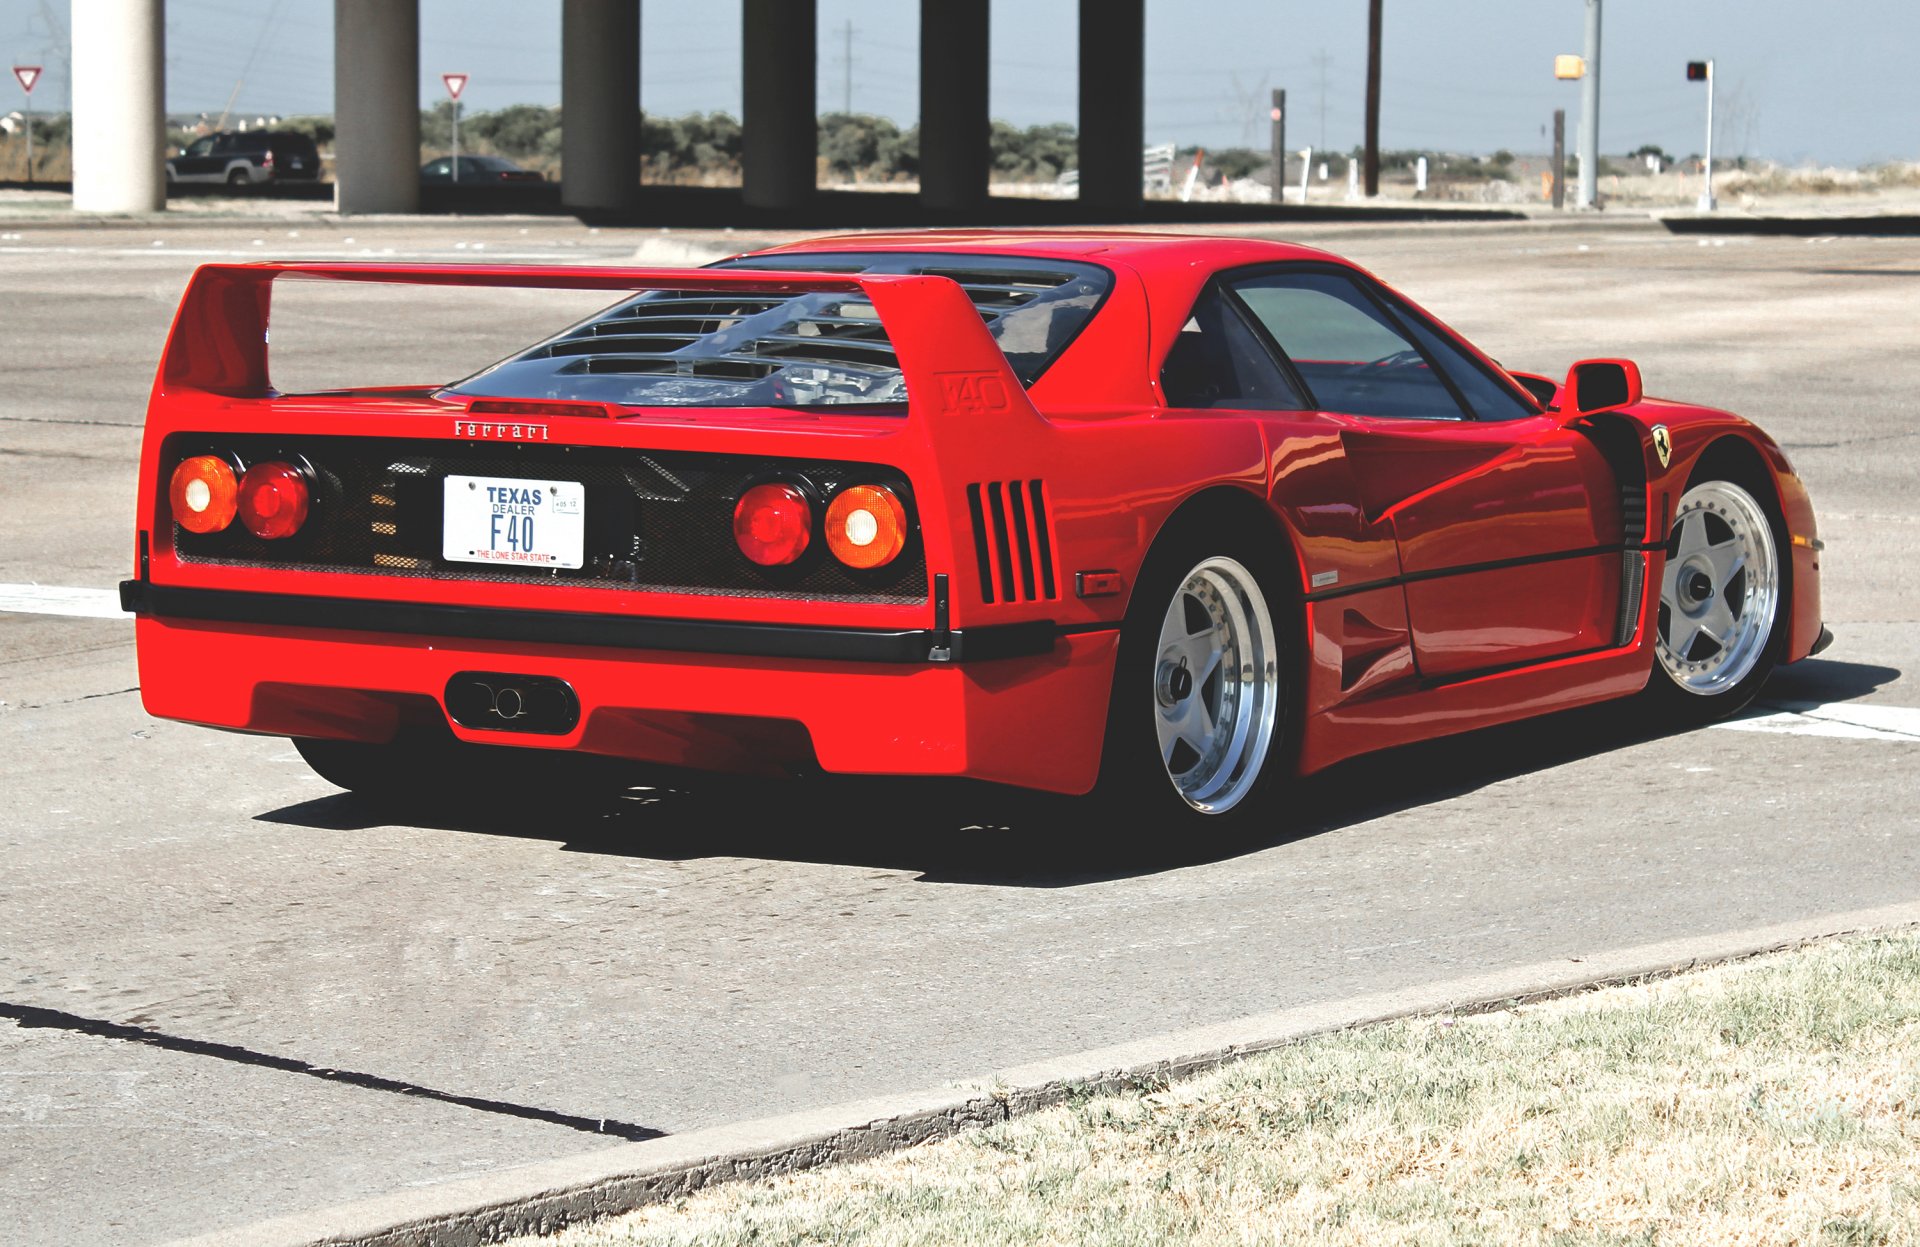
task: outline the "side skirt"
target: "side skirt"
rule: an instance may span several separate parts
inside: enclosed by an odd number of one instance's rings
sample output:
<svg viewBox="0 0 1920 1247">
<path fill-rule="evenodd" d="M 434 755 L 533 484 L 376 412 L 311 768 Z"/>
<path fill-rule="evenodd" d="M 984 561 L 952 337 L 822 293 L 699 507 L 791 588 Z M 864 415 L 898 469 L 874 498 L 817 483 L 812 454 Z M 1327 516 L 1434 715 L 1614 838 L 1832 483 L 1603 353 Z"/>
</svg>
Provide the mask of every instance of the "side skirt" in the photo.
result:
<svg viewBox="0 0 1920 1247">
<path fill-rule="evenodd" d="M 1297 773 L 1309 775 L 1353 756 L 1635 695 L 1645 687 L 1652 672 L 1654 631 L 1657 621 L 1659 576 L 1664 560 L 1656 552 L 1649 557 L 1638 625 L 1626 645 L 1516 668 L 1503 669 L 1333 706 L 1308 717 L 1304 725 Z"/>
</svg>

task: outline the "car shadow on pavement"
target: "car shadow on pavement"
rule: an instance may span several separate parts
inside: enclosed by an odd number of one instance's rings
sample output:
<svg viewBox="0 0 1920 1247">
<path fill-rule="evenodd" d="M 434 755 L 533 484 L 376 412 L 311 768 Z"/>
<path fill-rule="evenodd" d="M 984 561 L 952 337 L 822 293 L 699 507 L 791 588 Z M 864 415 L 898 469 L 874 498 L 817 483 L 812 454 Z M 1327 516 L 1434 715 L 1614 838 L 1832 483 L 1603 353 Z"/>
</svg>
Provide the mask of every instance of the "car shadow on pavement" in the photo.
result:
<svg viewBox="0 0 1920 1247">
<path fill-rule="evenodd" d="M 541 789 L 538 819 L 527 818 L 528 805 L 510 802 L 396 809 L 343 793 L 262 813 L 258 821 L 349 832 L 403 826 L 556 841 L 565 851 L 664 860 L 736 857 L 911 871 L 923 882 L 1035 888 L 1071 887 L 1206 865 L 1470 793 L 1490 784 L 1699 728 L 1691 723 L 1648 723 L 1641 701 L 1601 705 L 1367 755 L 1298 782 L 1284 824 L 1229 838 L 1153 834 L 1152 828 L 1127 827 L 1077 801 L 963 781 L 818 776 L 777 782 L 675 774 L 636 784 L 608 783 L 603 771 L 556 804 L 551 787 Z M 1897 669 L 1815 659 L 1779 671 L 1749 713 L 1769 713 L 1771 702 L 1841 702 L 1856 699 L 1900 678 Z"/>
</svg>

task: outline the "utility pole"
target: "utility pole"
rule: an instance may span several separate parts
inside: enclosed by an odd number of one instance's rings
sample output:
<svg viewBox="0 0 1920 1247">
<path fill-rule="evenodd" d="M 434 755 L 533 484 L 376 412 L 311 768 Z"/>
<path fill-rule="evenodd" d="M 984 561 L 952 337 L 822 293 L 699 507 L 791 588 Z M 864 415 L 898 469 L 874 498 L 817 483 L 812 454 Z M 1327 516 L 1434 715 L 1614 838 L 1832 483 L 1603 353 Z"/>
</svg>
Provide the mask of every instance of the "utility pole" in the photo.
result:
<svg viewBox="0 0 1920 1247">
<path fill-rule="evenodd" d="M 1597 186 L 1599 162 L 1600 84 L 1601 68 L 1601 16 L 1602 0 L 1586 0 L 1585 57 L 1585 74 L 1582 85 L 1582 118 L 1580 136 L 1580 181 L 1579 206 L 1586 209 L 1597 208 Z"/>
<path fill-rule="evenodd" d="M 1366 90 L 1364 169 L 1365 191 L 1368 198 L 1377 197 L 1379 188 L 1379 122 L 1382 22 L 1382 0 L 1369 0 L 1369 45 Z"/>
<path fill-rule="evenodd" d="M 1552 204 L 1555 210 L 1563 210 L 1565 206 L 1566 153 L 1565 148 L 1565 109 L 1556 109 L 1554 115 L 1553 129 Z"/>
<path fill-rule="evenodd" d="M 843 113 L 848 115 L 852 114 L 853 82 L 853 50 L 854 24 L 850 18 L 844 25 L 843 84 Z"/>
<path fill-rule="evenodd" d="M 1273 89 L 1271 97 L 1270 119 L 1271 123 L 1271 157 L 1272 165 L 1271 198 L 1274 203 L 1284 202 L 1286 150 L 1285 143 L 1286 94 L 1285 89 Z"/>
</svg>

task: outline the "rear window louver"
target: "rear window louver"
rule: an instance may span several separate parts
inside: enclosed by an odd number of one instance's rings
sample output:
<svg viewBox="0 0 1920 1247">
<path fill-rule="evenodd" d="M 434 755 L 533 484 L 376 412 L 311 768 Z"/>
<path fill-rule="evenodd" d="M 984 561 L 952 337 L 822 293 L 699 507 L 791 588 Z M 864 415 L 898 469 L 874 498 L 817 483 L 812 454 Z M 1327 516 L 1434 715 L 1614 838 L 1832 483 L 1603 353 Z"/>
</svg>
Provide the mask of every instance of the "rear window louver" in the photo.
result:
<svg viewBox="0 0 1920 1247">
<path fill-rule="evenodd" d="M 884 415 L 904 412 L 909 396 L 896 351 L 867 294 L 857 289 L 796 292 L 668 288 L 644 292 L 448 388 L 460 396 L 564 398 L 629 406 L 867 406 Z M 1111 283 L 1111 273 L 1091 264 L 1008 256 L 982 257 L 876 252 L 861 255 L 796 253 L 740 257 L 725 263 L 727 270 L 764 270 L 775 285 L 782 270 L 937 276 L 956 282 L 989 328 L 1023 385 L 1030 385 L 1088 322 Z"/>
<path fill-rule="evenodd" d="M 984 603 L 1054 600 L 1058 595 L 1044 483 L 1039 480 L 971 484 L 966 489 L 973 528 L 981 592 Z"/>
</svg>

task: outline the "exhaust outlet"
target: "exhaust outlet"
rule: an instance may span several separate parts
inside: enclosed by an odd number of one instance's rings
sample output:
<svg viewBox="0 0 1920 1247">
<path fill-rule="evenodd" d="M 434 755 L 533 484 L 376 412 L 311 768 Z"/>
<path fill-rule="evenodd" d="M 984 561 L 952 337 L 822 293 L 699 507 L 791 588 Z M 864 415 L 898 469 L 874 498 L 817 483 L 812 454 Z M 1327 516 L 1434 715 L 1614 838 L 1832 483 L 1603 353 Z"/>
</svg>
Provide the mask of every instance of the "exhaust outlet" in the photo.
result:
<svg viewBox="0 0 1920 1247">
<path fill-rule="evenodd" d="M 459 725 L 471 729 L 561 736 L 573 730 L 581 718 L 578 699 L 568 682 L 552 677 L 483 672 L 456 673 L 447 683 L 444 699 L 449 716 Z"/>
</svg>

